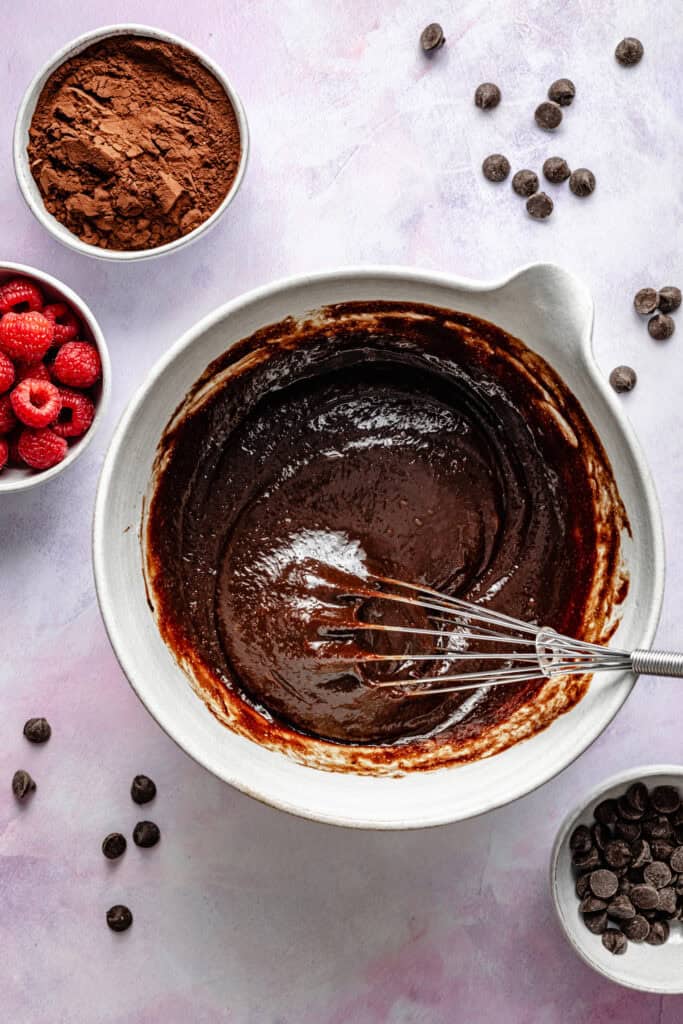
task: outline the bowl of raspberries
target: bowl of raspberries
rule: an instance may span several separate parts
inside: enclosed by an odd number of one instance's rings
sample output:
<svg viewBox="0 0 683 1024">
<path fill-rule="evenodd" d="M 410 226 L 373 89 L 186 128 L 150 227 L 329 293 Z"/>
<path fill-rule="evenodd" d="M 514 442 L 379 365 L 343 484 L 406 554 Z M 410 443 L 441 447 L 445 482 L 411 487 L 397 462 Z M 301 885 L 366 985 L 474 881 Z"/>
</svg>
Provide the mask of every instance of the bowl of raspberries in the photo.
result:
<svg viewBox="0 0 683 1024">
<path fill-rule="evenodd" d="M 0 263 L 0 493 L 25 489 L 54 476 L 72 463 L 90 442 L 103 413 L 109 390 L 109 361 L 102 333 L 91 311 L 75 293 L 48 274 L 20 264 Z"/>
</svg>

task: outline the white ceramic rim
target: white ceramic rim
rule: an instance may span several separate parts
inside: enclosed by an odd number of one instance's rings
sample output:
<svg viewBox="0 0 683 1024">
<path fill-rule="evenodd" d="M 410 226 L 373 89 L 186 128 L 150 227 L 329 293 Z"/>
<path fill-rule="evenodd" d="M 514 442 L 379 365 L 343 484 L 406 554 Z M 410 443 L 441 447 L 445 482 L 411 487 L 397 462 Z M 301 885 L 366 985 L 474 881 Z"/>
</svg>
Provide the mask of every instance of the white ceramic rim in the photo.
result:
<svg viewBox="0 0 683 1024">
<path fill-rule="evenodd" d="M 13 139 L 13 155 L 15 174 L 19 188 L 29 208 L 40 224 L 62 243 L 82 254 L 99 259 L 123 262 L 150 259 L 175 251 L 193 242 L 213 227 L 225 212 L 240 188 L 247 166 L 249 151 L 249 130 L 245 111 L 238 94 L 221 68 L 202 51 L 182 38 L 160 29 L 136 23 L 122 23 L 104 27 L 84 33 L 63 46 L 37 73 L 26 90 L 17 113 Z M 27 156 L 28 131 L 38 98 L 47 79 L 66 60 L 91 45 L 108 37 L 128 34 L 145 36 L 180 46 L 199 59 L 216 78 L 228 96 L 236 115 L 240 132 L 241 154 L 236 176 L 224 199 L 214 213 L 191 232 L 173 241 L 154 248 L 133 251 L 121 250 L 109 250 L 84 242 L 47 211 L 31 173 Z"/>
<path fill-rule="evenodd" d="M 683 780 L 683 765 L 662 764 L 637 767 L 620 772 L 603 781 L 588 792 L 583 798 L 565 817 L 557 833 L 553 846 L 550 861 L 550 886 L 556 915 L 567 940 L 580 958 L 589 966 L 614 983 L 634 990 L 652 993 L 673 995 L 683 993 L 683 979 L 678 988 L 673 989 L 654 986 L 644 986 L 630 983 L 622 978 L 617 978 L 604 969 L 602 965 L 592 957 L 586 948 L 575 942 L 567 925 L 558 894 L 558 859 L 563 846 L 576 822 L 584 813 L 588 806 L 599 799 L 602 794 L 617 786 L 622 786 L 635 781 L 658 775 L 671 775 Z"/>
<path fill-rule="evenodd" d="M 111 371 L 108 350 L 100 327 L 94 315 L 87 304 L 70 288 L 52 275 L 30 266 L 12 262 L 0 261 L 0 271 L 28 277 L 60 294 L 86 324 L 99 351 L 102 368 L 101 392 L 97 403 L 93 420 L 88 430 L 70 449 L 64 460 L 51 468 L 19 477 L 5 476 L 5 473 L 0 474 L 0 495 L 28 490 L 53 478 L 70 466 L 85 450 L 91 442 L 103 418 L 109 399 L 111 387 Z"/>
<path fill-rule="evenodd" d="M 608 726 L 630 693 L 637 678 L 634 674 L 622 701 L 607 719 L 597 721 L 578 738 L 576 750 L 559 769 L 554 765 L 543 770 L 534 785 L 511 781 L 508 789 L 501 788 L 482 810 L 473 814 L 461 815 L 441 811 L 407 823 L 400 820 L 383 822 L 312 809 L 252 785 L 222 765 L 214 764 L 201 749 L 190 749 L 161 703 L 149 699 L 135 678 L 134 658 L 130 654 L 126 638 L 117 623 L 116 600 L 109 587 L 106 568 L 105 514 L 114 466 L 129 426 L 166 367 L 198 337 L 220 320 L 245 306 L 268 297 L 271 293 L 297 286 L 349 278 L 384 278 L 389 281 L 433 284 L 476 292 L 488 292 L 503 288 L 519 277 L 532 271 L 545 270 L 577 279 L 555 264 L 536 263 L 526 265 L 499 279 L 485 282 L 445 273 L 398 266 L 369 265 L 345 267 L 286 277 L 256 288 L 215 309 L 182 335 L 157 362 L 125 410 L 111 440 L 99 480 L 94 509 L 93 530 L 93 567 L 96 591 L 106 631 L 123 672 L 142 703 L 165 732 L 194 760 L 219 778 L 259 801 L 296 815 L 329 824 L 381 830 L 433 827 L 476 816 L 505 805 L 537 789 L 574 762 Z M 641 646 L 650 646 L 654 638 L 662 605 L 664 585 L 664 539 L 660 510 L 650 472 L 630 424 L 614 393 L 600 372 L 592 352 L 592 315 L 579 352 L 591 381 L 618 421 L 624 442 L 635 462 L 642 483 L 648 517 L 652 528 L 653 558 L 651 569 L 656 597 L 643 615 Z"/>
</svg>

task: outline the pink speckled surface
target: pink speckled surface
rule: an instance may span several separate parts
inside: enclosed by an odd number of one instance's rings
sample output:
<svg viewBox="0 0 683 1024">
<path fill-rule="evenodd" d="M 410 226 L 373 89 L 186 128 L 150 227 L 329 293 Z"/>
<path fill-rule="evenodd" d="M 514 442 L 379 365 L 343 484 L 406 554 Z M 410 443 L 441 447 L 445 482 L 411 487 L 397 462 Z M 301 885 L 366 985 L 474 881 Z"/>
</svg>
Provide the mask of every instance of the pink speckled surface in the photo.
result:
<svg viewBox="0 0 683 1024">
<path fill-rule="evenodd" d="M 96 312 L 108 339 L 114 368 L 113 399 L 107 423 L 82 461 L 44 489 L 0 500 L 0 694 L 0 1020 L 20 1024 L 448 1024 L 461 1022 L 674 1024 L 683 1019 L 683 998 L 634 995 L 605 981 L 576 959 L 555 924 L 545 877 L 550 843 L 565 812 L 601 777 L 638 763 L 681 760 L 681 684 L 643 679 L 616 721 L 582 758 L 538 793 L 477 820 L 420 834 L 361 834 L 303 822 L 259 805 L 210 777 L 176 748 L 136 701 L 112 655 L 98 614 L 90 572 L 89 525 L 97 473 L 115 420 L 141 377 L 180 332 L 216 305 L 246 289 L 292 271 L 365 261 L 416 264 L 487 278 L 537 258 L 559 261 L 589 282 L 596 299 L 596 352 L 606 372 L 617 362 L 632 362 L 642 379 L 626 404 L 651 464 L 662 502 L 668 547 L 668 585 L 659 641 L 680 647 L 683 547 L 680 543 L 683 327 L 669 345 L 656 347 L 630 309 L 631 294 L 643 284 L 681 283 L 681 54 L 683 19 L 679 1 L 514 0 L 449 2 L 272 0 L 177 2 L 26 0 L 5 7 L 0 68 L 0 214 L 4 257 L 48 269 L 80 292 Z M 252 130 L 252 159 L 243 190 L 212 236 L 174 257 L 143 266 L 108 266 L 79 257 L 50 240 L 24 207 L 13 180 L 9 144 L 14 111 L 31 76 L 56 48 L 86 29 L 120 20 L 158 24 L 195 42 L 223 65 L 244 99 Z M 532 223 L 508 186 L 489 186 L 478 171 L 489 151 L 505 151 L 516 166 L 537 166 L 555 152 L 596 171 L 599 190 L 583 204 L 561 189 L 551 222 Z M 154 776 L 160 793 L 149 812 L 164 832 L 161 846 L 107 864 L 98 850 L 103 834 L 119 828 L 129 833 L 138 816 L 127 789 L 136 770 Z M 536 131 L 530 114 L 559 74 L 574 78 L 578 96 L 556 138 Z M 611 57 L 615 43 L 627 33 L 643 38 L 647 54 L 639 68 L 623 71 Z M 449 44 L 430 62 L 416 50 L 419 30 L 434 18 L 443 22 Z M 501 83 L 505 103 L 488 117 L 473 109 L 473 87 L 487 78 Z M 55 735 L 45 748 L 32 748 L 20 736 L 24 719 L 42 713 L 52 721 Z M 8 788 L 18 766 L 30 768 L 40 786 L 29 806 L 17 808 Z M 136 913 L 132 932 L 116 936 L 104 926 L 104 909 L 121 900 Z"/>
</svg>

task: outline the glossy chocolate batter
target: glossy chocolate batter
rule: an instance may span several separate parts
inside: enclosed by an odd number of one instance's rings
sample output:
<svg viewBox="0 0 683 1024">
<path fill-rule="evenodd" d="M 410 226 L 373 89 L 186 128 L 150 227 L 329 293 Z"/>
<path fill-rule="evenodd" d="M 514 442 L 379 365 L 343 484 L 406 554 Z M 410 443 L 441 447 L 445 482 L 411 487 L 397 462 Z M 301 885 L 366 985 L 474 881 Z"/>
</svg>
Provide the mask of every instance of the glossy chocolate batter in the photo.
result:
<svg viewBox="0 0 683 1024">
<path fill-rule="evenodd" d="M 420 652 L 429 641 L 394 636 L 389 647 L 380 635 L 351 629 L 359 620 L 430 625 L 423 615 L 380 600 L 364 601 L 361 595 L 369 572 L 420 583 L 581 637 L 595 605 L 610 596 L 624 517 L 603 450 L 580 406 L 549 367 L 522 344 L 487 322 L 436 308 L 378 303 L 330 307 L 318 321 L 278 324 L 233 347 L 206 371 L 171 424 L 161 444 L 147 533 L 149 593 L 164 637 L 191 674 L 225 705 L 238 700 L 251 709 L 249 732 L 258 718 L 269 727 L 337 743 L 378 746 L 470 741 L 532 701 L 541 684 L 428 697 L 369 686 L 379 670 L 355 662 L 367 650 Z M 384 664 L 382 671 L 414 679 L 445 672 L 445 663 Z M 611 506 L 606 516 L 598 510 L 601 493 Z"/>
</svg>

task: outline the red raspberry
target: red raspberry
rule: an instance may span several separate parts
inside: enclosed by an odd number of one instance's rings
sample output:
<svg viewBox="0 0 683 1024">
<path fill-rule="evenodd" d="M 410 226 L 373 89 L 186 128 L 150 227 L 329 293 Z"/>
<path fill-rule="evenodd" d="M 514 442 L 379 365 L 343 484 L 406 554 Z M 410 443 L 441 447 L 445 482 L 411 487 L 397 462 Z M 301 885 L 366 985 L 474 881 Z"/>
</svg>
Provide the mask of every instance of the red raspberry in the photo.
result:
<svg viewBox="0 0 683 1024">
<path fill-rule="evenodd" d="M 43 297 L 39 288 L 32 282 L 24 278 L 14 278 L 0 286 L 0 313 L 16 312 L 18 307 L 26 307 L 31 311 L 40 311 L 43 307 Z"/>
<path fill-rule="evenodd" d="M 42 362 L 37 363 L 21 364 L 15 367 L 16 377 L 15 379 L 17 384 L 29 378 L 35 380 L 48 381 L 52 380 L 48 367 Z"/>
<path fill-rule="evenodd" d="M 53 344 L 59 345 L 77 338 L 80 325 L 78 320 L 70 308 L 64 303 L 47 304 L 42 311 L 44 316 L 53 322 L 54 326 L 54 335 Z"/>
<path fill-rule="evenodd" d="M 8 466 L 21 467 L 25 467 L 25 464 L 19 455 L 18 450 L 18 442 L 20 434 L 20 430 L 17 430 L 4 438 L 8 445 Z"/>
<path fill-rule="evenodd" d="M 42 359 L 52 343 L 54 335 L 54 324 L 38 312 L 17 313 L 8 312 L 0 320 L 0 350 L 13 359 L 18 359 L 28 362 L 35 362 Z"/>
<path fill-rule="evenodd" d="M 101 374 L 101 363 L 98 351 L 94 345 L 86 342 L 68 342 L 61 347 L 55 359 L 53 366 L 53 376 L 61 383 L 78 388 L 86 388 L 96 383 Z"/>
<path fill-rule="evenodd" d="M 16 386 L 10 396 L 15 415 L 22 423 L 35 428 L 45 427 L 56 419 L 59 414 L 62 404 L 59 391 L 55 385 L 49 382 L 28 378 Z"/>
<path fill-rule="evenodd" d="M 42 470 L 52 467 L 62 461 L 67 454 L 68 448 L 66 440 L 60 437 L 48 428 L 34 430 L 27 428 L 20 435 L 18 445 L 18 454 L 25 463 L 32 468 Z"/>
<path fill-rule="evenodd" d="M 9 446 L 7 441 L 3 439 L 0 439 L 0 471 L 2 470 L 8 461 L 9 455 Z"/>
<path fill-rule="evenodd" d="M 15 377 L 15 368 L 11 360 L 4 353 L 0 352 L 0 393 L 7 391 L 13 384 Z"/>
<path fill-rule="evenodd" d="M 8 434 L 16 426 L 17 422 L 9 395 L 4 395 L 0 397 L 0 436 Z"/>
<path fill-rule="evenodd" d="M 81 437 L 91 425 L 94 415 L 94 404 L 85 394 L 65 388 L 60 388 L 59 393 L 61 400 L 61 409 L 57 421 L 52 428 L 59 436 L 67 438 Z"/>
</svg>

